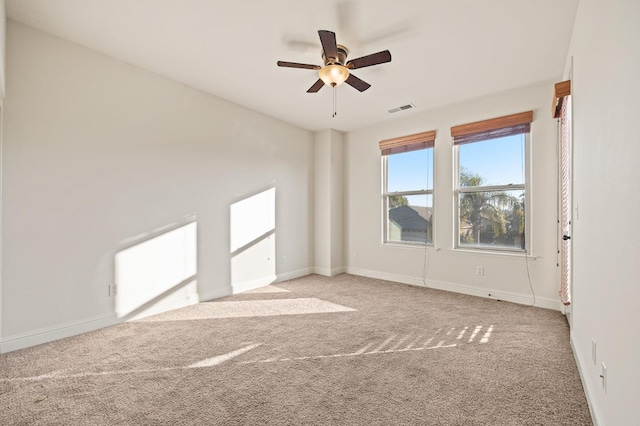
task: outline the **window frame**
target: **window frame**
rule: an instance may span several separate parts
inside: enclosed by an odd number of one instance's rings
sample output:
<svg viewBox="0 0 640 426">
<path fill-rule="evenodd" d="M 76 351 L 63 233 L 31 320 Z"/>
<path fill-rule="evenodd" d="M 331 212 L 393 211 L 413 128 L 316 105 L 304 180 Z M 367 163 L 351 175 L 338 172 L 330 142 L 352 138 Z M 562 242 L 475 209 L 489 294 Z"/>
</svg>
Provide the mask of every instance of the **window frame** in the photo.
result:
<svg viewBox="0 0 640 426">
<path fill-rule="evenodd" d="M 381 199 L 382 197 L 382 216 L 381 243 L 384 245 L 393 245 L 407 247 L 435 247 L 435 189 L 436 185 L 435 160 L 435 131 L 430 131 L 417 134 L 386 140 L 380 142 L 380 148 L 382 152 L 381 158 L 382 162 L 381 166 L 382 184 Z M 431 241 L 420 242 L 416 241 L 389 240 L 389 234 L 390 230 L 389 223 L 389 198 L 392 196 L 412 196 L 419 195 L 431 196 Z M 388 157 L 391 155 L 401 154 L 406 152 L 426 150 L 427 149 L 432 149 L 431 161 L 432 179 L 431 188 L 389 192 L 388 189 L 389 172 L 388 167 Z M 385 148 L 389 146 L 394 146 L 391 152 L 385 153 Z M 425 146 L 417 148 L 415 147 L 423 143 Z M 400 147 L 405 147 L 409 149 L 404 150 Z"/>
<path fill-rule="evenodd" d="M 460 146 L 467 143 L 480 143 L 484 141 L 494 140 L 504 136 L 498 135 L 481 140 L 461 143 L 455 143 L 454 128 L 452 127 L 453 147 L 454 151 L 453 184 L 453 211 L 454 215 L 453 244 L 453 249 L 464 251 L 521 254 L 526 255 L 531 252 L 531 224 L 532 210 L 530 184 L 531 180 L 531 138 L 530 127 L 524 132 L 520 133 L 524 140 L 524 156 L 523 160 L 524 174 L 524 182 L 517 184 L 491 185 L 468 187 L 460 187 Z M 477 246 L 461 244 L 460 233 L 461 229 L 460 210 L 460 200 L 461 194 L 487 192 L 490 191 L 524 191 L 524 227 L 523 231 L 524 247 L 514 247 L 478 245 Z M 515 121 L 523 121 L 530 125 L 532 121 L 532 113 L 528 112 L 486 121 L 456 127 L 472 126 L 477 124 L 495 122 L 513 117 Z M 487 128 L 491 132 L 492 126 L 488 124 Z M 500 130 L 499 126 L 492 128 Z M 486 129 L 481 129 L 479 133 Z"/>
</svg>

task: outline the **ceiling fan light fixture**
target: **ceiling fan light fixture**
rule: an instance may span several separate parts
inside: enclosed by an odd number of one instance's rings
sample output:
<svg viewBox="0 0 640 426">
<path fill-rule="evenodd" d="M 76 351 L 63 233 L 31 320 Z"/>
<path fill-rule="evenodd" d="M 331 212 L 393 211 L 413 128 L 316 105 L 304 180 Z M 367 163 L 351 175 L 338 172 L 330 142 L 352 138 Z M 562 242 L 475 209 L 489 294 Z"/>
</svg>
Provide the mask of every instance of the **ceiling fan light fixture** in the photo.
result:
<svg viewBox="0 0 640 426">
<path fill-rule="evenodd" d="M 330 86 L 339 86 L 347 80 L 349 76 L 349 70 L 345 67 L 341 65 L 331 64 L 333 65 L 328 65 L 322 68 L 318 71 L 319 77 L 324 83 Z"/>
</svg>

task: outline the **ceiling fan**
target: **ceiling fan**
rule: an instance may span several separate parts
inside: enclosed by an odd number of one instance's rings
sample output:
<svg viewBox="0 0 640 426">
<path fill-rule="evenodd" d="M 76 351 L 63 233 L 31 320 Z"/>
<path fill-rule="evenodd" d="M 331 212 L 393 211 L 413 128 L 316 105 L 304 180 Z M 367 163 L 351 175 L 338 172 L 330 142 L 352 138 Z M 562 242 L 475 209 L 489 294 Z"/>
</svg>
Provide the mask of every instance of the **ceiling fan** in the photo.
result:
<svg viewBox="0 0 640 426">
<path fill-rule="evenodd" d="M 346 61 L 349 52 L 347 48 L 341 45 L 337 44 L 335 33 L 327 30 L 319 30 L 318 32 L 322 48 L 322 57 L 324 66 L 281 61 L 276 62 L 278 66 L 283 67 L 309 69 L 318 71 L 319 78 L 307 91 L 307 93 L 317 93 L 325 84 L 330 86 L 335 87 L 345 82 L 359 91 L 362 92 L 372 86 L 349 72 L 352 70 L 367 67 L 384 63 L 391 61 L 391 55 L 388 49 L 383 51 L 348 61 Z"/>
</svg>

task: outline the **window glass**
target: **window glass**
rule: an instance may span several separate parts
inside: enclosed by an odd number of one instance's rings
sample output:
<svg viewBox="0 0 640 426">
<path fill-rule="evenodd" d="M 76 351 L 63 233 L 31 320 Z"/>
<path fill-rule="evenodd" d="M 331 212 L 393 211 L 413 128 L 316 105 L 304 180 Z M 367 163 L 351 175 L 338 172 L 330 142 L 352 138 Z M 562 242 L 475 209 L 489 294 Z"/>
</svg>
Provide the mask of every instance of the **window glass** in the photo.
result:
<svg viewBox="0 0 640 426">
<path fill-rule="evenodd" d="M 388 236 L 387 240 L 391 242 L 416 242 L 432 244 L 432 216 L 433 198 L 431 194 L 421 194 L 419 195 L 396 195 L 389 196 L 387 223 L 388 229 Z"/>
<path fill-rule="evenodd" d="M 433 148 L 419 150 L 396 154 L 387 156 L 387 168 L 388 172 L 387 177 L 387 192 L 392 192 L 414 190 L 432 189 L 433 181 Z"/>
<path fill-rule="evenodd" d="M 524 135 L 517 135 L 460 145 L 459 150 L 459 168 L 469 175 L 481 177 L 481 185 L 495 185 L 524 184 Z"/>
<path fill-rule="evenodd" d="M 513 249 L 524 249 L 524 227 L 525 223 L 524 216 L 524 190 L 513 191 L 496 190 L 492 191 L 478 191 L 459 194 L 459 229 L 460 233 L 459 246 L 475 248 Z"/>
<path fill-rule="evenodd" d="M 385 186 L 383 195 L 385 210 L 385 217 L 384 242 L 433 245 L 433 148 L 430 147 L 417 150 L 383 156 L 385 163 Z"/>
<path fill-rule="evenodd" d="M 525 148 L 526 134 L 518 135 L 492 139 L 460 145 L 456 147 L 458 156 L 457 221 L 459 238 L 457 246 L 463 248 L 525 250 Z"/>
</svg>

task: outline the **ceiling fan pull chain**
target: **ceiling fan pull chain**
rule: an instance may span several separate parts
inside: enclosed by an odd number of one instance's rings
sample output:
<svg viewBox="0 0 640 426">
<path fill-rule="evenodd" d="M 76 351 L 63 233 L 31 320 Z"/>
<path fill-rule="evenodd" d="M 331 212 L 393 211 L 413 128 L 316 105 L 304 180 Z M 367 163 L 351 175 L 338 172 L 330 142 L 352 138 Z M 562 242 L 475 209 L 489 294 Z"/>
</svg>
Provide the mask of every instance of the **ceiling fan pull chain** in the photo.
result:
<svg viewBox="0 0 640 426">
<path fill-rule="evenodd" d="M 336 118 L 335 117 L 337 114 L 337 98 L 336 89 L 336 85 L 333 85 L 333 113 L 332 117 Z"/>
</svg>

